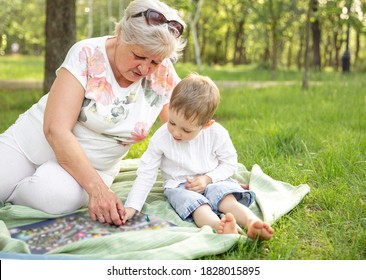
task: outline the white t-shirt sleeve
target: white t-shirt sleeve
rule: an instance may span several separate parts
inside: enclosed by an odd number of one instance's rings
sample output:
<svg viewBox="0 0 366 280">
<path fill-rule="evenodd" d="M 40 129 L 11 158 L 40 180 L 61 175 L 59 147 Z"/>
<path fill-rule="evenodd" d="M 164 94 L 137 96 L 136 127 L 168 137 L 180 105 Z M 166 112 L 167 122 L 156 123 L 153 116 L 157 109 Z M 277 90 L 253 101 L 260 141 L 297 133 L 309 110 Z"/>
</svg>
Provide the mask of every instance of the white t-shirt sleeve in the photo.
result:
<svg viewBox="0 0 366 280">
<path fill-rule="evenodd" d="M 86 89 L 87 81 L 86 68 L 87 70 L 87 58 L 86 60 L 87 55 L 88 47 L 84 46 L 83 40 L 79 42 L 75 43 L 69 50 L 65 58 L 65 59 L 61 65 L 56 71 L 56 75 L 57 75 L 60 69 L 63 68 L 67 69 L 80 83 L 84 88 L 85 89 Z"/>
</svg>

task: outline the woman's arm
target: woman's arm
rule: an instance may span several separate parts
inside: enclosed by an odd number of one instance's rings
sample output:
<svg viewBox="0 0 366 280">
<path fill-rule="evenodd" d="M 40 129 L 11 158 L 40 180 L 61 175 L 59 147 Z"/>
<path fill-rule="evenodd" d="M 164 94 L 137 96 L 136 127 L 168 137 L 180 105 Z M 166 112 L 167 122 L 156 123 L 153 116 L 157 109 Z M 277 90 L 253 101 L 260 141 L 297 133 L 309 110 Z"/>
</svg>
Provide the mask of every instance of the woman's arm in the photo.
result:
<svg viewBox="0 0 366 280">
<path fill-rule="evenodd" d="M 75 178 L 75 179 L 85 190 L 89 196 L 89 213 L 92 220 L 96 220 L 99 217 L 103 217 L 105 222 L 120 225 L 122 217 L 124 213 L 124 208 L 120 200 L 105 184 L 102 179 L 94 168 L 72 132 L 77 121 L 85 94 L 85 90 L 77 79 L 67 70 L 63 68 L 61 68 L 50 91 L 44 117 L 44 130 L 45 136 L 54 152 L 60 165 Z"/>
</svg>

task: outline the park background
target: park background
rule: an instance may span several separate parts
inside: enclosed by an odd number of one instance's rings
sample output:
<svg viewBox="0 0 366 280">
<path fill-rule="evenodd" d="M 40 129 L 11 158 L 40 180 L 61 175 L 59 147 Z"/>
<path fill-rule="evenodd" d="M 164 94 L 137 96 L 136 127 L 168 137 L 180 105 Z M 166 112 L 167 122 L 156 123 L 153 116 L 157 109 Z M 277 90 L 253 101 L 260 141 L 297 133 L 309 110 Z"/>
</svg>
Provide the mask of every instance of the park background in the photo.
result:
<svg viewBox="0 0 366 280">
<path fill-rule="evenodd" d="M 297 207 L 274 224 L 276 234 L 270 242 L 240 242 L 228 252 L 221 255 L 207 257 L 214 259 L 366 259 L 366 253 L 366 90 L 366 0 L 335 1 L 325 0 L 257 0 L 169 0 L 165 2 L 177 8 L 187 23 L 184 35 L 187 40 L 187 47 L 175 66 L 180 77 L 192 71 L 210 76 L 219 86 L 223 100 L 214 118 L 227 128 L 237 149 L 239 161 L 249 169 L 255 164 L 259 164 L 265 173 L 276 179 L 296 185 L 304 183 L 309 184 L 311 191 Z M 75 41 L 90 37 L 113 34 L 114 26 L 130 1 L 35 0 L 31 1 L 1 0 L 0 19 L 0 133 L 47 91 L 54 78 L 54 71 L 62 62 L 68 49 Z M 148 139 L 130 149 L 129 158 L 139 157 L 147 147 Z"/>
</svg>

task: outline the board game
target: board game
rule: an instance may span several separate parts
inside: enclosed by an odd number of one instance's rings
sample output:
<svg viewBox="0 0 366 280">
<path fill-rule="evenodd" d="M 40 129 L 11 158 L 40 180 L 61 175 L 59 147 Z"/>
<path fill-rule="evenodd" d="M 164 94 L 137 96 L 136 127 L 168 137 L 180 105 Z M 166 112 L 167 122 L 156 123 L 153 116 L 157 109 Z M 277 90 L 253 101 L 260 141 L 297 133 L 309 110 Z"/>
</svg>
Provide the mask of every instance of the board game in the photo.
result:
<svg viewBox="0 0 366 280">
<path fill-rule="evenodd" d="M 10 228 L 9 231 L 12 238 L 18 239 L 27 243 L 32 254 L 44 254 L 56 248 L 75 242 L 91 238 L 100 237 L 122 232 L 141 230 L 154 230 L 175 225 L 171 223 L 154 216 L 147 215 L 142 213 L 137 213 L 131 220 L 127 221 L 125 225 L 119 226 L 106 224 L 102 224 L 96 221 L 92 221 L 89 217 L 88 212 L 73 214 L 28 225 Z"/>
</svg>

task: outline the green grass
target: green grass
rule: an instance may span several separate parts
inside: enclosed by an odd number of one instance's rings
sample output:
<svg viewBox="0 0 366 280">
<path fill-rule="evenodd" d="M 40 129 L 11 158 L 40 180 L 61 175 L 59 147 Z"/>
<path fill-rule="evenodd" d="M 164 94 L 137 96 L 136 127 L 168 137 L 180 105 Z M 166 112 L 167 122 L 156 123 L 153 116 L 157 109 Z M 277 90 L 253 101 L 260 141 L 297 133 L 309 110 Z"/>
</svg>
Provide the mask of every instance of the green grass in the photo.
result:
<svg viewBox="0 0 366 280">
<path fill-rule="evenodd" d="M 274 224 L 275 234 L 272 240 L 264 242 L 238 242 L 234 248 L 224 254 L 208 257 L 204 259 L 322 259 L 345 260 L 366 259 L 366 99 L 364 74 L 342 75 L 338 73 L 326 73 L 312 74 L 312 80 L 316 80 L 307 91 L 300 90 L 301 73 L 282 72 L 283 80 L 297 80 L 295 85 L 280 85 L 256 89 L 250 87 L 231 89 L 221 88 L 222 100 L 215 118 L 228 129 L 238 152 L 239 161 L 250 170 L 254 164 L 258 164 L 264 172 L 273 178 L 296 185 L 305 183 L 310 185 L 311 191 L 296 208 L 281 218 Z M 31 106 L 41 95 L 41 91 L 11 91 L 3 89 L 0 92 L 0 131 L 4 130 L 16 119 L 18 115 Z M 210 69 L 214 80 L 219 77 L 225 80 L 235 73 L 237 80 L 261 80 L 266 80 L 267 72 L 246 65 L 237 69 L 221 68 L 214 73 L 215 69 Z M 146 148 L 148 140 L 134 146 L 128 155 L 129 158 L 139 157 Z M 189 71 L 190 65 L 180 65 L 179 72 Z"/>
<path fill-rule="evenodd" d="M 222 90 L 222 102 L 216 118 L 230 131 L 234 144 L 238 150 L 239 160 L 249 169 L 257 162 L 267 174 L 276 179 L 296 185 L 306 183 L 310 185 L 311 191 L 299 206 L 274 224 L 276 233 L 272 241 L 243 248 L 237 251 L 238 258 L 247 258 L 247 253 L 256 250 L 252 258 L 275 259 L 366 259 L 366 176 L 365 172 L 366 168 L 366 101 L 363 89 L 366 84 L 364 80 L 349 76 L 315 86 L 308 91 L 302 91 L 296 86 L 281 86 L 256 90 L 250 89 Z M 342 79 L 352 79 L 348 83 Z"/>
<path fill-rule="evenodd" d="M 0 56 L 0 80 L 43 80 L 44 74 L 43 70 L 44 64 L 44 60 L 43 56 L 41 57 L 30 56 L 14 55 L 9 56 Z"/>
<path fill-rule="evenodd" d="M 30 107 L 39 100 L 43 93 L 39 90 L 8 90 L 2 88 L 0 91 L 0 133 L 6 129 L 17 119 L 19 115 L 23 113 Z"/>
<path fill-rule="evenodd" d="M 214 80 L 219 81 L 225 80 L 226 81 L 266 81 L 271 80 L 271 71 L 265 71 L 257 66 L 255 65 L 241 65 L 233 67 L 234 66 L 230 65 L 204 65 L 202 66 L 200 74 L 206 75 Z M 292 70 L 287 70 L 285 71 L 279 71 L 277 78 L 277 80 L 281 81 L 288 80 L 296 80 L 300 78 L 302 74 L 300 72 Z M 176 69 L 179 74 L 183 77 L 190 72 L 200 72 L 196 65 L 188 63 L 184 64 L 179 62 L 176 65 Z"/>
</svg>

